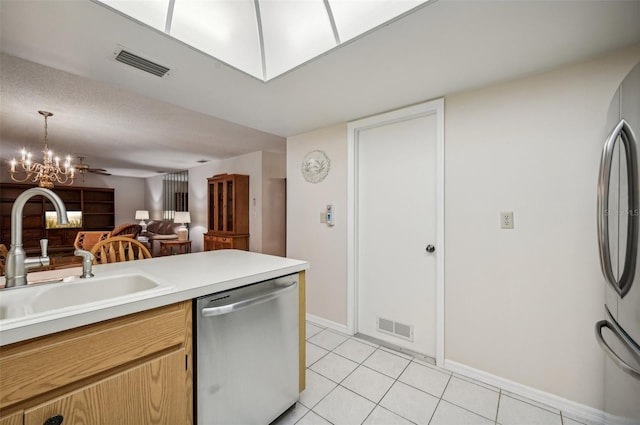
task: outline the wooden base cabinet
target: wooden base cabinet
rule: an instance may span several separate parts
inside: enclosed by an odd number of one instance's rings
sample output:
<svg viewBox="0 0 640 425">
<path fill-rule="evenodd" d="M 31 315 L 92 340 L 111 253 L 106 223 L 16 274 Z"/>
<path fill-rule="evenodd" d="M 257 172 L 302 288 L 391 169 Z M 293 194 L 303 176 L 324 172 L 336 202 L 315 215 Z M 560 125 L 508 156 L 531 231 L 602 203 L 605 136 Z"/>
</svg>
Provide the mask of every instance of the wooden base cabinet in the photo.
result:
<svg viewBox="0 0 640 425">
<path fill-rule="evenodd" d="M 63 417 L 64 423 L 75 424 L 178 424 L 185 420 L 185 399 L 172 394 L 174 388 L 179 388 L 185 384 L 180 368 L 184 369 L 184 354 L 177 350 L 93 384 L 77 390 L 68 395 L 24 411 L 24 425 L 43 425 L 48 419 L 58 416 Z"/>
<path fill-rule="evenodd" d="M 160 425 L 193 424 L 193 411 L 191 301 L 171 305 L 6 346 L 0 348 L 0 425 L 29 425 L 56 424 L 56 417 L 62 417 L 63 424 L 120 425 L 156 424 Z"/>
</svg>

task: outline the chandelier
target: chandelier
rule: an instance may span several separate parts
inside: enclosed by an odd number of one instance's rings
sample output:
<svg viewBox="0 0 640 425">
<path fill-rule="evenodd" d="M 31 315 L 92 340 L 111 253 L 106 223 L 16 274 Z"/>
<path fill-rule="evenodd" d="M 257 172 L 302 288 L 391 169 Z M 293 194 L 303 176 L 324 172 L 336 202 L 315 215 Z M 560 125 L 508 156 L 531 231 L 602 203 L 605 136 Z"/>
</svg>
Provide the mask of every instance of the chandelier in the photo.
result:
<svg viewBox="0 0 640 425">
<path fill-rule="evenodd" d="M 71 157 L 67 156 L 61 168 L 60 158 L 54 155 L 53 151 L 49 149 L 47 142 L 47 118 L 54 114 L 46 111 L 38 111 L 44 118 L 44 158 L 42 164 L 32 160 L 32 154 L 24 149 L 21 152 L 22 158 L 18 162 L 14 157 L 10 162 L 10 174 L 13 181 L 20 182 L 25 182 L 27 181 L 38 182 L 39 187 L 50 189 L 54 188 L 54 183 L 67 184 L 72 184 L 75 177 L 75 170 L 71 164 Z"/>
</svg>

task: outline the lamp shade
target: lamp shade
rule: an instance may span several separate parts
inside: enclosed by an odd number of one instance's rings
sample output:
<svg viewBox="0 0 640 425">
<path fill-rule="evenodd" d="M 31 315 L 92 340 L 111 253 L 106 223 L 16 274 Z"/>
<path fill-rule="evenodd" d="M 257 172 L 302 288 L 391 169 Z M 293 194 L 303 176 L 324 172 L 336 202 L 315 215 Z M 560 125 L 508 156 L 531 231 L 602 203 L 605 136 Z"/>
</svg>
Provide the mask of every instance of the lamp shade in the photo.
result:
<svg viewBox="0 0 640 425">
<path fill-rule="evenodd" d="M 135 217 L 136 220 L 148 220 L 149 218 L 149 211 L 145 210 L 136 210 Z"/>
<path fill-rule="evenodd" d="M 183 212 L 179 211 L 175 213 L 174 222 L 177 223 L 183 223 L 181 224 L 189 223 L 191 222 L 190 215 L 189 211 L 185 212 Z"/>
</svg>

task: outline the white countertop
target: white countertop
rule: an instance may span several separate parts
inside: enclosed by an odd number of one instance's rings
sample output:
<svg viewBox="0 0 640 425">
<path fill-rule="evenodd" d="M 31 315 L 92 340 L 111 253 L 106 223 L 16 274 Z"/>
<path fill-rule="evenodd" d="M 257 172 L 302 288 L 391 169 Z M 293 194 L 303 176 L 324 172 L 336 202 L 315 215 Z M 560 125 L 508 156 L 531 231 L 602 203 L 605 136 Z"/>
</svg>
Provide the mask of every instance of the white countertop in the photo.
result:
<svg viewBox="0 0 640 425">
<path fill-rule="evenodd" d="M 93 271 L 96 279 L 111 277 L 127 274 L 140 274 L 165 286 L 163 290 L 142 292 L 133 296 L 122 297 L 97 303 L 86 304 L 30 315 L 15 319 L 0 320 L 0 345 L 5 345 L 77 327 L 183 301 L 218 292 L 309 269 L 309 262 L 237 250 L 218 250 L 213 251 L 154 258 L 150 259 L 94 266 Z M 54 274 L 61 277 L 78 273 L 78 268 L 31 274 L 30 279 L 48 278 Z M 24 288 L 0 289 L 0 307 L 4 307 L 10 294 L 5 291 L 19 291 Z M 43 284 L 43 287 L 56 284 Z"/>
</svg>

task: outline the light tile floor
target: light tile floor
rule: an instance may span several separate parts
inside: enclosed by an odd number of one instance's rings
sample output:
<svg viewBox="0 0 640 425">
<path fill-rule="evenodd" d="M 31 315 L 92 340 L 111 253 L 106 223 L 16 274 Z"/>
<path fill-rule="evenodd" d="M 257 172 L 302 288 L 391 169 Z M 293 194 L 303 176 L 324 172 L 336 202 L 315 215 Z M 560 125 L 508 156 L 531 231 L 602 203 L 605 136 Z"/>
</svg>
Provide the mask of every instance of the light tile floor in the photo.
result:
<svg viewBox="0 0 640 425">
<path fill-rule="evenodd" d="M 298 403 L 271 425 L 322 425 L 326 424 L 341 425 L 412 425 L 579 425 L 583 423 L 567 417 L 557 409 L 527 399 L 492 386 L 442 369 L 405 354 L 327 329 L 307 322 L 307 376 L 307 388 L 301 395 Z"/>
</svg>

